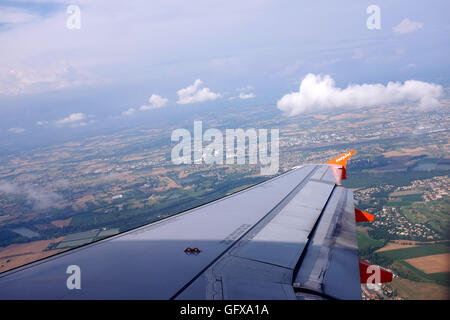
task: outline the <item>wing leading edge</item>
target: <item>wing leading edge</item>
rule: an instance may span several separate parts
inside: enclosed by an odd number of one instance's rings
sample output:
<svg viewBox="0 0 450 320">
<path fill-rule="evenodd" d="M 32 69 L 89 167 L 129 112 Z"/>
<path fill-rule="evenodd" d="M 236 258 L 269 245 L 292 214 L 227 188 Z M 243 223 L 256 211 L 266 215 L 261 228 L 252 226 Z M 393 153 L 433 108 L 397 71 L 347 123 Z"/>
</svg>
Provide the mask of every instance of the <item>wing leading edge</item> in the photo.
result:
<svg viewBox="0 0 450 320">
<path fill-rule="evenodd" d="M 0 299 L 330 299 L 361 299 L 360 274 L 355 225 L 355 211 L 352 191 L 340 186 L 340 180 L 345 177 L 346 160 L 350 157 L 343 154 L 345 158 L 330 164 L 302 166 L 263 183 L 202 206 L 134 230 L 15 269 L 0 275 Z M 69 289 L 68 282 L 71 275 L 66 272 L 71 265 L 80 269 L 80 289 Z"/>
</svg>

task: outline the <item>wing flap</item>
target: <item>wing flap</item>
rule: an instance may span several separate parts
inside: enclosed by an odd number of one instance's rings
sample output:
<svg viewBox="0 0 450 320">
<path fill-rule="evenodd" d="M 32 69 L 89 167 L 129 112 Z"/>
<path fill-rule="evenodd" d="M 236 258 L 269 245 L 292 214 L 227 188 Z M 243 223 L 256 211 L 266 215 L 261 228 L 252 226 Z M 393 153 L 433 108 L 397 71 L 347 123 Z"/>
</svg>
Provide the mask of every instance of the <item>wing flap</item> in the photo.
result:
<svg viewBox="0 0 450 320">
<path fill-rule="evenodd" d="M 347 299 L 361 299 L 361 290 L 359 278 L 359 263 L 354 212 L 353 196 L 351 191 L 338 186 L 330 199 L 305 251 L 305 254 L 297 269 L 294 284 L 299 298 L 303 296 L 302 292 L 314 292 L 330 298 Z"/>
<path fill-rule="evenodd" d="M 271 221 L 266 224 L 262 230 L 240 248 L 234 254 L 241 257 L 281 266 L 292 269 L 294 268 L 302 252 L 308 241 L 308 237 L 317 221 L 333 189 L 332 185 L 315 181 L 309 181 L 290 201 L 290 202 L 275 215 Z"/>
</svg>

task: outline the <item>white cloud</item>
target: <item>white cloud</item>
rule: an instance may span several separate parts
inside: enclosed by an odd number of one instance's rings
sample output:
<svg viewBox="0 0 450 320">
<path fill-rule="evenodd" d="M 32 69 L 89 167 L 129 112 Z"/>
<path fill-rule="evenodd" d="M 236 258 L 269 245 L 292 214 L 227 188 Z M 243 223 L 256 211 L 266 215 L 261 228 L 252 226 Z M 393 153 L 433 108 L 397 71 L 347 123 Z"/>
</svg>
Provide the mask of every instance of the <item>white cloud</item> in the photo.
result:
<svg viewBox="0 0 450 320">
<path fill-rule="evenodd" d="M 33 206 L 34 209 L 45 210 L 45 209 L 62 207 L 63 197 L 59 194 L 46 188 L 36 187 L 32 185 L 21 185 L 13 183 L 7 182 L 0 182 L 0 192 L 7 194 L 12 194 L 25 196 L 26 201 Z"/>
<path fill-rule="evenodd" d="M 14 133 L 17 134 L 21 134 L 25 132 L 26 130 L 24 128 L 14 127 L 9 129 L 8 128 L 8 132 Z"/>
<path fill-rule="evenodd" d="M 240 93 L 239 96 L 240 99 L 250 99 L 255 97 L 255 94 L 253 93 Z"/>
<path fill-rule="evenodd" d="M 127 109 L 128 110 L 122 112 L 122 115 L 125 116 L 129 116 L 133 114 L 134 114 L 135 110 L 134 108 L 131 108 Z"/>
<path fill-rule="evenodd" d="M 155 109 L 163 107 L 168 104 L 168 99 L 167 99 L 155 94 L 151 94 L 153 95 L 149 98 L 150 105 L 142 105 L 139 109 L 143 111 Z"/>
<path fill-rule="evenodd" d="M 188 104 L 202 102 L 210 100 L 215 100 L 221 97 L 221 95 L 217 93 L 212 92 L 209 88 L 198 88 L 202 85 L 202 81 L 198 78 L 194 83 L 194 84 L 185 88 L 181 89 L 177 91 L 178 99 L 177 104 Z"/>
<path fill-rule="evenodd" d="M 86 117 L 87 116 L 83 113 L 72 113 L 68 117 L 55 121 L 56 125 L 61 126 L 68 124 L 73 124 L 81 121 L 85 119 Z"/>
<path fill-rule="evenodd" d="M 393 26 L 393 31 L 398 34 L 405 34 L 413 32 L 422 28 L 424 24 L 425 23 L 411 21 L 407 18 L 405 18 L 401 23 L 394 27 Z"/>
<path fill-rule="evenodd" d="M 48 121 L 38 121 L 37 120 L 36 125 L 40 126 L 44 126 L 48 124 Z"/>
<path fill-rule="evenodd" d="M 443 89 L 442 86 L 436 84 L 413 80 L 406 81 L 402 84 L 398 82 L 390 82 L 386 85 L 380 84 L 373 84 L 351 85 L 344 89 L 336 88 L 334 80 L 328 75 L 322 76 L 309 73 L 302 81 L 298 92 L 294 92 L 284 95 L 277 103 L 277 107 L 282 111 L 291 116 L 297 115 L 304 112 L 345 107 L 355 107 L 374 106 L 383 104 L 404 103 L 418 103 L 421 108 L 431 108 L 440 105 L 438 98 L 442 96 Z"/>
<path fill-rule="evenodd" d="M 250 99 L 255 97 L 255 94 L 251 92 L 246 93 L 245 91 L 249 91 L 254 89 L 255 88 L 251 85 L 247 85 L 246 87 L 237 88 L 236 91 L 240 93 L 239 94 L 238 96 L 232 96 L 227 99 L 230 100 L 234 100 L 239 98 L 240 99 Z M 226 92 L 225 95 L 227 94 Z"/>
</svg>

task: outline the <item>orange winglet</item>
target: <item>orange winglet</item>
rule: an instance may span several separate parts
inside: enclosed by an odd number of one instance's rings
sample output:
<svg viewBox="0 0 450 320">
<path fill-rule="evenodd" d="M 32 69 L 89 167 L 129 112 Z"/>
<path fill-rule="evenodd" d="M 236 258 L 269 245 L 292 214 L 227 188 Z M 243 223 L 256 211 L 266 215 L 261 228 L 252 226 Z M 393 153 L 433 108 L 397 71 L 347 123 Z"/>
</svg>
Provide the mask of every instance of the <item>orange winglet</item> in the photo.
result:
<svg viewBox="0 0 450 320">
<path fill-rule="evenodd" d="M 351 158 L 356 151 L 355 150 L 351 150 L 347 152 L 334 159 L 330 161 L 326 162 L 326 164 L 333 164 L 343 166 L 345 169 L 346 167 L 347 161 Z"/>
<path fill-rule="evenodd" d="M 346 168 L 347 162 L 356 151 L 355 150 L 351 150 L 347 152 L 332 160 L 325 163 L 326 164 L 330 165 L 337 184 L 341 184 L 341 180 L 345 180 L 346 178 Z"/>
<path fill-rule="evenodd" d="M 375 216 L 357 208 L 355 208 L 355 218 L 356 222 L 370 222 L 374 221 L 374 218 Z"/>
<path fill-rule="evenodd" d="M 360 277 L 360 283 L 382 283 L 391 282 L 393 278 L 393 273 L 379 266 L 375 265 L 371 265 L 369 261 L 359 259 Z"/>
</svg>

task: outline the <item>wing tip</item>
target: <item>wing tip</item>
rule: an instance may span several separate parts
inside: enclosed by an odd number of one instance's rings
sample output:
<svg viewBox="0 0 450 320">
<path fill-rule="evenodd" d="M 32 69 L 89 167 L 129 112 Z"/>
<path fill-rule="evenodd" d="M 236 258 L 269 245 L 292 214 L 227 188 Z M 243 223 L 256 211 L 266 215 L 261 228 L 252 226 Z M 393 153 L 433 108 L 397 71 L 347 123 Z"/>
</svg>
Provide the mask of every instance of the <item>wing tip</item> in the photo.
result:
<svg viewBox="0 0 450 320">
<path fill-rule="evenodd" d="M 356 150 L 350 150 L 345 153 L 342 154 L 338 157 L 334 158 L 334 159 L 327 162 L 324 163 L 326 164 L 337 164 L 345 166 L 346 165 L 348 160 L 356 153 Z"/>
<path fill-rule="evenodd" d="M 373 222 L 375 217 L 375 216 L 371 214 L 357 208 L 355 208 L 355 218 L 356 222 Z"/>
<path fill-rule="evenodd" d="M 356 152 L 356 150 L 350 150 L 345 153 L 325 163 L 326 164 L 334 164 L 341 165 L 345 167 L 347 162 Z"/>
</svg>

